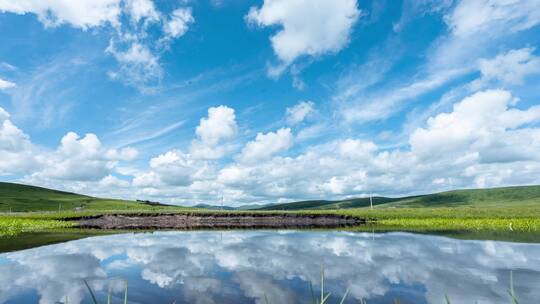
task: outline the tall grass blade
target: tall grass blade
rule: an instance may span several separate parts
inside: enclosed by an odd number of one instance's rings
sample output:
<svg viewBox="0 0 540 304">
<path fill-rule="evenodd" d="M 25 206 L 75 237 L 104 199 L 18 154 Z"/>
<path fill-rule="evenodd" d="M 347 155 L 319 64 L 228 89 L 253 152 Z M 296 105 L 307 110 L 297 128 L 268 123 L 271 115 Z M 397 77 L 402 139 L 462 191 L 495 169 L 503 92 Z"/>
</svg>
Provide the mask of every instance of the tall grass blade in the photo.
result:
<svg viewBox="0 0 540 304">
<path fill-rule="evenodd" d="M 109 287 L 107 299 L 107 304 L 111 304 L 112 302 L 112 289 Z"/>
<path fill-rule="evenodd" d="M 125 284 L 124 300 L 124 304 L 127 304 L 128 302 L 128 282 L 126 279 Z"/>
<path fill-rule="evenodd" d="M 324 297 L 322 298 L 324 299 L 322 299 L 320 304 L 325 304 L 328 298 L 330 297 L 331 293 L 329 293 Z"/>
<path fill-rule="evenodd" d="M 323 303 L 324 295 L 324 267 L 321 263 L 321 290 L 320 294 L 321 298 L 321 302 L 319 303 L 323 304 L 324 302 Z"/>
<path fill-rule="evenodd" d="M 515 294 L 513 280 L 513 271 L 510 271 L 510 289 L 508 291 L 512 301 L 512 304 L 519 304 L 519 303 Z"/>
<path fill-rule="evenodd" d="M 97 300 L 93 291 L 86 280 L 83 280 L 83 281 L 87 288 L 91 296 L 92 301 L 94 304 L 98 304 Z"/>
<path fill-rule="evenodd" d="M 449 295 L 445 295 L 446 304 L 451 304 L 450 300 L 448 296 Z"/>
<path fill-rule="evenodd" d="M 312 300 L 312 304 L 317 304 L 317 300 L 316 300 L 313 288 L 313 285 L 311 281 L 309 283 L 310 289 Z"/>
<path fill-rule="evenodd" d="M 512 302 L 512 304 L 519 304 L 519 303 L 515 295 L 512 291 L 513 290 L 508 290 L 508 292 L 511 298 Z"/>
<path fill-rule="evenodd" d="M 349 293 L 350 289 L 348 287 L 345 293 L 340 302 L 340 304 L 343 304 L 345 301 Z"/>
</svg>

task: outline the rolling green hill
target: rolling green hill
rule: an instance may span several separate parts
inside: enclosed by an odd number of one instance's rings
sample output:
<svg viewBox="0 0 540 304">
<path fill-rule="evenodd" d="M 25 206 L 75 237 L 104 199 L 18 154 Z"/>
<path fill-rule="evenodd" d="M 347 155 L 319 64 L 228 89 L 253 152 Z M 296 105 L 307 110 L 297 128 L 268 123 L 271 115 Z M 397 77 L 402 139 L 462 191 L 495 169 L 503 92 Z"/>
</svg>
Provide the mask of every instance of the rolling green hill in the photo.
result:
<svg viewBox="0 0 540 304">
<path fill-rule="evenodd" d="M 516 187 L 509 187 L 482 189 L 456 190 L 407 198 L 403 198 L 399 200 L 385 205 L 385 207 L 459 207 L 463 206 L 486 207 L 519 207 L 540 206 L 540 186 L 520 186 Z"/>
<path fill-rule="evenodd" d="M 152 206 L 143 202 L 98 198 L 79 194 L 20 184 L 0 182 L 0 212 L 44 211 L 93 210 L 122 210 L 126 209 L 135 210 L 175 209 L 188 207 L 168 206 Z M 540 207 L 540 186 L 521 186 L 517 187 L 509 187 L 484 189 L 457 190 L 431 194 L 395 198 L 383 197 L 373 197 L 373 204 L 377 209 L 384 208 L 458 207 Z M 369 198 L 356 198 L 337 201 L 321 200 L 302 201 L 280 204 L 265 205 L 259 208 L 255 205 L 247 205 L 236 208 L 224 206 L 225 210 L 330 210 L 369 207 Z M 213 209 L 221 209 L 220 206 L 199 205 L 198 208 Z"/>
<path fill-rule="evenodd" d="M 350 199 L 338 201 L 333 201 L 329 204 L 323 205 L 315 209 L 344 209 L 353 208 L 370 207 L 370 198 L 356 198 L 354 199 Z M 385 205 L 389 203 L 401 200 L 403 198 L 397 198 L 381 197 L 377 196 L 372 198 L 373 206 Z"/>
<path fill-rule="evenodd" d="M 270 203 L 268 204 L 247 204 L 236 207 L 235 210 L 255 210 L 260 209 L 271 206 L 275 205 L 275 203 Z"/>
<path fill-rule="evenodd" d="M 0 212 L 44 211 L 73 210 L 111 210 L 134 209 L 153 209 L 150 205 L 140 202 L 110 199 L 97 198 L 73 193 L 54 190 L 40 187 L 11 183 L 0 182 Z M 171 206 L 161 206 L 158 208 L 178 208 Z"/>
<path fill-rule="evenodd" d="M 198 205 L 194 205 L 193 208 L 201 209 L 214 210 L 225 210 L 229 211 L 236 210 L 236 208 L 228 206 L 215 205 L 205 204 L 196 204 Z"/>
<path fill-rule="evenodd" d="M 366 207 L 370 206 L 370 198 L 355 198 L 353 199 L 341 200 L 337 201 L 321 200 L 315 200 L 294 202 L 288 203 L 278 204 L 267 206 L 257 209 L 258 210 L 295 210 L 318 209 L 338 209 L 355 208 Z M 374 206 L 383 204 L 395 201 L 400 199 L 384 197 L 374 197 L 372 198 Z"/>
<path fill-rule="evenodd" d="M 394 198 L 384 197 L 373 197 L 373 204 L 376 208 L 403 207 L 413 208 L 418 207 L 463 207 L 467 206 L 476 207 L 519 207 L 540 206 L 540 186 L 520 186 L 518 187 L 509 187 L 485 189 L 456 190 L 432 194 Z M 369 198 L 357 198 L 337 201 L 317 200 L 296 202 L 272 205 L 257 210 L 309 210 L 332 209 L 343 209 L 367 207 L 370 205 Z"/>
</svg>

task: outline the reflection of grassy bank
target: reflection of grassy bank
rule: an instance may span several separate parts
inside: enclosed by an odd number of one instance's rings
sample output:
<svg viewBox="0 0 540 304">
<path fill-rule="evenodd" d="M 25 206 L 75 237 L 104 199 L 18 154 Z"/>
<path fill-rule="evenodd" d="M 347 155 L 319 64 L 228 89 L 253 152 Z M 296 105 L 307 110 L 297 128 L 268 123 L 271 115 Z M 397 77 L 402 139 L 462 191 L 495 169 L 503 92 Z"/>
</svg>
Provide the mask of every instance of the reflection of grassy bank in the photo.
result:
<svg viewBox="0 0 540 304">
<path fill-rule="evenodd" d="M 126 233 L 134 232 L 127 230 L 110 230 L 92 229 L 62 228 L 36 232 L 27 232 L 9 236 L 5 235 L 0 238 L 0 253 L 27 249 L 47 245 L 59 243 L 95 236 Z M 413 229 L 406 229 L 394 227 L 375 225 L 368 225 L 350 228 L 338 229 L 345 231 L 362 232 L 375 233 L 373 234 L 401 231 L 423 234 L 437 235 L 459 239 L 472 240 L 484 240 L 505 241 L 529 243 L 540 243 L 540 233 L 530 232 L 504 231 L 481 230 L 469 231 L 460 231 Z M 328 229 L 310 229 L 307 231 L 328 231 Z M 135 233 L 151 233 L 152 231 L 139 230 Z M 204 229 L 196 231 L 215 231 Z M 268 231 L 271 229 L 264 229 Z"/>
<path fill-rule="evenodd" d="M 442 229 L 438 230 L 434 229 L 416 228 L 408 228 L 378 225 L 367 225 L 342 229 L 345 231 L 360 232 L 378 234 L 382 233 L 401 232 L 420 234 L 434 235 L 466 240 L 485 240 L 502 241 L 528 243 L 540 243 L 540 232 L 530 232 L 501 230 L 454 230 Z"/>
<path fill-rule="evenodd" d="M 0 252 L 6 252 L 22 250 L 41 246 L 65 242 L 68 241 L 75 240 L 92 236 L 99 235 L 100 231 L 93 231 L 74 229 L 55 229 L 51 231 L 42 232 L 28 232 L 10 236 L 3 236 L 0 240 Z"/>
</svg>

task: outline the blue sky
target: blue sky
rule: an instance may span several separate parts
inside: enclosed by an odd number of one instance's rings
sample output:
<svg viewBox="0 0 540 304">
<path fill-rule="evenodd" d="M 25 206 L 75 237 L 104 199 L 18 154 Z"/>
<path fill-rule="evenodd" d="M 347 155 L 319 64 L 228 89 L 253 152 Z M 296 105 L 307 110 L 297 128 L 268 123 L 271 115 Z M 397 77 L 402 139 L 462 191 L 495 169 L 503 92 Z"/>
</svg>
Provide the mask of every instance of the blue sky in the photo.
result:
<svg viewBox="0 0 540 304">
<path fill-rule="evenodd" d="M 424 1 L 288 0 L 244 1 L 240 0 L 186 1 L 114 0 L 91 1 L 0 1 L 0 179 L 76 191 L 93 195 L 157 200 L 181 204 L 214 203 L 222 198 L 231 205 L 313 199 L 334 199 L 375 194 L 392 196 L 455 189 L 540 183 L 540 56 L 540 4 L 537 0 L 519 1 Z"/>
</svg>

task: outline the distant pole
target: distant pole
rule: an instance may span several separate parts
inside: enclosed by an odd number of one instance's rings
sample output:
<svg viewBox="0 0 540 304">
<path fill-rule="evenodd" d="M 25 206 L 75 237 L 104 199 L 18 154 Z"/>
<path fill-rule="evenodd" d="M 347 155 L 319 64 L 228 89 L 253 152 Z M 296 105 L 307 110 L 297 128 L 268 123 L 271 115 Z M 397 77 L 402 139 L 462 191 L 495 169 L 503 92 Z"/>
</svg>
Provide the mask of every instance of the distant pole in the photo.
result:
<svg viewBox="0 0 540 304">
<path fill-rule="evenodd" d="M 58 211 L 60 212 L 61 208 L 61 203 L 59 203 Z"/>
<path fill-rule="evenodd" d="M 371 194 L 370 192 L 370 208 L 372 211 L 373 207 L 372 192 Z"/>
</svg>

